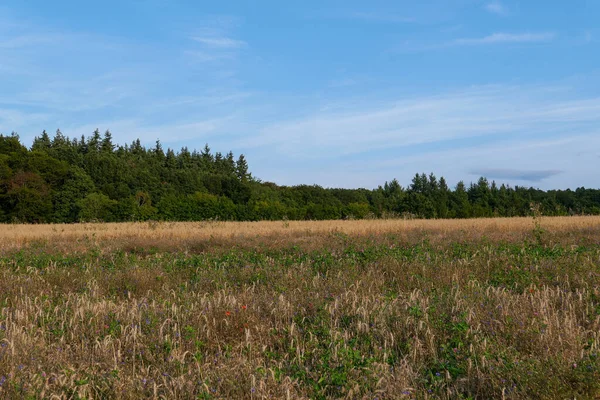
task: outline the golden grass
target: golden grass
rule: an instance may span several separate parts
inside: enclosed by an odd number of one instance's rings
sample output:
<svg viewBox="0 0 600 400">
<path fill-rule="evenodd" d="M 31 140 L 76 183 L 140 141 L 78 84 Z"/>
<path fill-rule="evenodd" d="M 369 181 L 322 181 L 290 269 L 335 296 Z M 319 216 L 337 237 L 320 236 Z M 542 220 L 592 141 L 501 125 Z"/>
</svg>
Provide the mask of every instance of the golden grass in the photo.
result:
<svg viewBox="0 0 600 400">
<path fill-rule="evenodd" d="M 495 237 L 516 235 L 531 231 L 533 224 L 531 218 L 497 218 L 457 220 L 402 220 L 292 221 L 230 222 L 156 222 L 124 223 L 45 224 L 33 225 L 0 225 L 0 252 L 19 249 L 33 243 L 41 243 L 67 248 L 76 248 L 78 243 L 84 243 L 86 247 L 91 243 L 117 246 L 129 243 L 148 246 L 159 245 L 162 249 L 170 243 L 176 248 L 183 243 L 191 243 L 212 240 L 243 240 L 266 236 L 279 240 L 318 235 L 335 232 L 356 236 L 387 234 L 391 233 L 408 234 L 415 232 L 431 232 L 444 236 L 448 234 L 463 234 L 468 237 L 479 236 L 487 234 Z M 543 228 L 553 232 L 560 231 L 593 229 L 600 227 L 600 216 L 578 216 L 576 217 L 543 217 L 542 222 Z"/>
</svg>

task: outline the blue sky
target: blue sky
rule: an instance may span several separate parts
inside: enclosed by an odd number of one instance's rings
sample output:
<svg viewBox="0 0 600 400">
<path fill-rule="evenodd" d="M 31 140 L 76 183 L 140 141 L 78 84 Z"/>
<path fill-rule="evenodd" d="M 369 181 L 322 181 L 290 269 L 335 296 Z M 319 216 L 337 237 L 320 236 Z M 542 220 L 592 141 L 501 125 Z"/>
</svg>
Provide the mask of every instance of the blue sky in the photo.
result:
<svg viewBox="0 0 600 400">
<path fill-rule="evenodd" d="M 119 144 L 139 138 L 149 147 L 159 138 L 165 147 L 201 148 L 207 141 L 213 150 L 247 154 L 251 171 L 261 179 L 282 184 L 314 183 L 329 187 L 374 187 L 395 177 L 406 186 L 416 171 L 444 175 L 451 184 L 485 175 L 499 182 L 543 188 L 600 187 L 600 24 L 600 2 L 593 0 L 543 0 L 297 1 L 251 1 L 203 2 L 195 0 L 106 0 L 102 2 L 21 0 L 4 0 L 0 6 L 0 133 L 18 132 L 27 145 L 44 129 L 53 132 L 59 127 L 67 136 L 90 135 L 94 129 L 110 129 Z"/>
</svg>

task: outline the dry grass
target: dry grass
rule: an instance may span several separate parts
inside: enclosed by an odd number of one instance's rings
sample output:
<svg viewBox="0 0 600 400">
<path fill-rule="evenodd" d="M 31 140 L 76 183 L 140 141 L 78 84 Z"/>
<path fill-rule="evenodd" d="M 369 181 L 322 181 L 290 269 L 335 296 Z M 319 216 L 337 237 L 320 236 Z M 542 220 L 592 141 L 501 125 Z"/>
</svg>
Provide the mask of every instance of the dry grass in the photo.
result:
<svg viewBox="0 0 600 400">
<path fill-rule="evenodd" d="M 456 221 L 365 221 L 286 223 L 128 224 L 53 226 L 4 226 L 0 262 L 0 398 L 117 399 L 152 398 L 273 398 L 425 399 L 434 398 L 598 398 L 600 394 L 600 218 L 549 218 L 542 220 L 542 231 L 535 232 L 531 219 Z M 139 251 L 139 246 L 155 246 L 153 251 Z"/>
<path fill-rule="evenodd" d="M 464 220 L 406 220 L 312 221 L 212 222 L 182 223 L 168 222 L 122 223 L 92 223 L 80 224 L 0 225 L 0 253 L 22 248 L 32 244 L 43 244 L 64 250 L 85 250 L 91 245 L 99 245 L 113 249 L 141 246 L 180 250 L 210 241 L 223 243 L 234 242 L 275 240 L 283 242 L 304 237 L 319 236 L 329 233 L 342 233 L 355 236 L 380 235 L 394 233 L 408 236 L 425 232 L 445 238 L 449 235 L 461 235 L 467 238 L 476 238 L 485 235 L 494 239 L 522 238 L 523 234 L 531 232 L 532 226 L 532 218 L 521 218 L 472 219 Z M 569 231 L 582 231 L 600 228 L 600 216 L 587 216 L 583 217 L 543 217 L 544 228 L 552 232 Z"/>
</svg>

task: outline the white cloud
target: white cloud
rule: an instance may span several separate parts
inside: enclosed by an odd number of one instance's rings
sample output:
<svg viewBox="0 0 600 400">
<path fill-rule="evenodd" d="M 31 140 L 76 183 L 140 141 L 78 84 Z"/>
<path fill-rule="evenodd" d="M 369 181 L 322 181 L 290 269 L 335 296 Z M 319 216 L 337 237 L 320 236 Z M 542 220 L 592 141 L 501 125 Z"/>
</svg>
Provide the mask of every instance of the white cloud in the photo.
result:
<svg viewBox="0 0 600 400">
<path fill-rule="evenodd" d="M 256 157 L 248 156 L 255 176 L 282 184 L 317 183 L 327 187 L 343 187 L 352 188 L 361 187 L 372 188 L 394 178 L 398 179 L 402 185 L 408 185 L 416 172 L 434 172 L 438 177 L 443 176 L 452 187 L 460 180 L 475 181 L 483 174 L 499 183 L 508 183 L 512 185 L 530 185 L 546 189 L 586 187 L 597 185 L 598 179 L 589 165 L 595 165 L 598 161 L 598 154 L 587 150 L 592 147 L 600 146 L 600 132 L 592 130 L 582 135 L 547 140 L 523 138 L 502 143 L 472 144 L 456 148 L 439 150 L 433 149 L 388 155 L 383 154 L 371 160 L 357 162 L 338 160 L 334 162 L 315 162 L 292 166 L 286 165 L 276 170 L 267 166 L 275 161 L 271 158 L 265 162 L 266 166 L 256 165 Z M 492 176 L 484 172 L 497 172 L 502 170 L 512 171 L 513 176 Z M 542 180 L 539 176 L 540 171 L 561 171 Z"/>
<path fill-rule="evenodd" d="M 355 79 L 351 78 L 338 78 L 340 79 L 335 79 L 330 81 L 329 83 L 329 87 L 332 88 L 340 88 L 353 86 L 357 84 L 359 82 Z"/>
<path fill-rule="evenodd" d="M 194 96 L 186 96 L 174 97 L 153 103 L 153 113 L 156 110 L 161 110 L 163 111 L 169 108 L 179 108 L 187 106 L 195 106 L 204 108 L 224 104 L 228 106 L 232 106 L 252 96 L 252 92 L 217 89 L 215 90 L 208 90 L 203 93 L 198 94 Z"/>
<path fill-rule="evenodd" d="M 355 12 L 350 14 L 350 18 L 361 20 L 369 22 L 376 22 L 399 23 L 409 23 L 414 22 L 414 19 L 392 13 L 372 12 Z"/>
<path fill-rule="evenodd" d="M 543 170 L 531 169 L 500 168 L 499 168 L 476 168 L 470 171 L 471 174 L 480 176 L 484 176 L 490 179 L 508 180 L 517 181 L 536 182 L 540 182 L 546 179 L 553 177 L 562 173 L 562 170 L 552 169 Z"/>
<path fill-rule="evenodd" d="M 553 32 L 531 32 L 517 33 L 497 32 L 482 37 L 460 38 L 444 42 L 410 41 L 406 41 L 398 46 L 389 50 L 390 53 L 401 52 L 415 52 L 434 51 L 442 49 L 446 49 L 451 47 L 468 46 L 490 46 L 506 44 L 523 44 L 548 43 L 556 39 L 557 34 Z M 443 33 L 449 33 L 448 30 Z"/>
<path fill-rule="evenodd" d="M 547 188 L 572 186 L 598 181 L 575 162 L 580 159 L 588 163 L 597 161 L 596 154 L 584 159 L 576 154 L 598 142 L 597 128 L 600 123 L 600 98 L 573 98 L 574 92 L 564 87 L 514 86 L 494 85 L 420 97 L 410 97 L 374 107 L 369 100 L 347 107 L 345 111 L 312 111 L 303 117 L 245 129 L 245 139 L 230 140 L 234 148 L 244 152 L 252 162 L 253 173 L 260 178 L 284 184 L 315 183 L 327 186 L 356 187 L 372 187 L 394 177 L 408 183 L 415 172 L 432 171 L 445 176 L 452 182 L 462 179 L 470 179 L 470 171 L 513 168 L 525 172 L 559 170 L 566 172 L 543 179 L 539 184 Z M 513 184 L 520 182 L 515 178 L 506 180 Z"/>
<path fill-rule="evenodd" d="M 507 10 L 505 6 L 499 1 L 494 1 L 485 5 L 485 9 L 490 12 L 493 13 L 500 15 L 505 15 L 507 14 Z"/>
<path fill-rule="evenodd" d="M 600 145 L 600 132 L 592 130 L 582 135 L 572 135 L 554 139 L 539 139 L 523 138 L 504 142 L 479 145 L 472 145 L 444 150 L 435 150 L 374 163 L 361 171 L 372 176 L 382 175 L 389 170 L 391 176 L 398 177 L 401 183 L 408 183 L 415 172 L 434 172 L 447 178 L 450 184 L 454 184 L 461 180 L 475 180 L 482 175 L 501 183 L 532 185 L 548 189 L 565 188 L 574 188 L 585 185 L 589 186 L 591 182 L 597 181 L 588 166 L 596 162 L 597 156 L 586 149 Z M 539 176 L 541 172 L 546 172 L 544 179 Z M 509 172 L 504 174 L 499 174 L 500 171 Z M 347 173 L 353 173 L 352 168 Z"/>
<path fill-rule="evenodd" d="M 226 60 L 230 60 L 235 59 L 235 54 L 232 53 L 199 51 L 197 50 L 185 50 L 184 55 L 188 57 L 192 62 L 203 63 L 209 63 L 218 62 Z"/>
<path fill-rule="evenodd" d="M 36 123 L 47 120 L 50 116 L 50 114 L 25 112 L 8 108 L 0 108 L 0 134 L 6 134 L 15 131 L 19 131 L 19 127 L 28 124 Z"/>
<path fill-rule="evenodd" d="M 242 40 L 234 38 L 234 30 L 238 23 L 237 19 L 231 17 L 219 16 L 213 16 L 205 20 L 202 25 L 193 32 L 188 38 L 197 44 L 183 50 L 184 56 L 193 63 L 200 64 L 204 63 L 209 64 L 218 64 L 221 66 L 225 63 L 233 61 L 241 54 L 241 50 L 248 47 L 248 43 Z"/>
<path fill-rule="evenodd" d="M 435 96 L 399 100 L 377 108 L 364 107 L 344 112 L 316 112 L 303 118 L 264 126 L 258 134 L 244 141 L 241 145 L 249 147 L 276 146 L 280 151 L 297 157 L 318 158 L 326 154 L 349 155 L 373 150 L 452 140 L 479 136 L 518 132 L 522 130 L 533 132 L 546 131 L 550 134 L 558 129 L 568 130 L 571 123 L 600 123 L 600 98 L 573 100 L 561 99 L 561 93 L 553 93 L 549 97 L 547 91 L 538 88 L 491 86 L 478 89 L 473 89 Z"/>
<path fill-rule="evenodd" d="M 556 35 L 550 32 L 544 32 L 540 33 L 521 33 L 517 34 L 507 33 L 496 33 L 480 38 L 465 38 L 457 39 L 452 43 L 455 45 L 482 45 L 491 44 L 514 43 L 531 43 L 548 42 L 554 39 Z"/>
<path fill-rule="evenodd" d="M 41 34 L 37 35 L 23 35 L 10 37 L 6 39 L 0 41 L 0 49 L 19 49 L 28 47 L 32 47 L 42 45 L 54 45 L 59 43 L 64 37 L 63 35 L 51 34 Z"/>
<path fill-rule="evenodd" d="M 211 48 L 228 49 L 235 49 L 243 47 L 247 45 L 247 43 L 241 40 L 238 40 L 227 37 L 192 37 L 193 40 L 206 46 Z"/>
<path fill-rule="evenodd" d="M 76 125 L 61 127 L 61 131 L 66 135 L 72 137 L 76 137 L 82 134 L 89 135 L 97 128 L 102 132 L 109 129 L 120 144 L 129 143 L 139 138 L 145 146 L 152 146 L 157 139 L 160 139 L 163 144 L 167 147 L 175 143 L 195 141 L 204 142 L 210 140 L 211 143 L 218 141 L 218 134 L 227 128 L 231 124 L 232 116 L 226 116 L 221 118 L 213 118 L 201 119 L 191 122 L 176 122 L 172 124 L 166 124 L 158 125 L 150 123 L 141 118 L 117 120 L 102 120 L 94 124 Z"/>
<path fill-rule="evenodd" d="M 205 22 L 207 28 L 194 31 L 201 42 L 191 42 L 188 35 L 182 36 L 180 45 L 165 47 L 159 43 L 149 42 L 143 44 L 131 42 L 126 38 L 90 34 L 82 31 L 60 31 L 40 23 L 22 23 L 18 29 L 6 29 L 5 25 L 0 24 L 0 126 L 3 131 L 19 130 L 26 141 L 42 129 L 68 128 L 74 122 L 84 123 L 91 118 L 103 121 L 142 120 L 138 126 L 148 127 L 162 119 L 156 111 L 163 112 L 168 108 L 167 116 L 177 126 L 186 125 L 182 129 L 192 130 L 194 122 L 221 117 L 229 112 L 228 108 L 250 95 L 237 89 L 235 63 L 230 62 L 238 56 L 236 47 L 242 43 L 229 38 L 234 21 L 220 16 Z M 195 121 L 187 122 L 190 115 L 196 117 Z"/>
</svg>

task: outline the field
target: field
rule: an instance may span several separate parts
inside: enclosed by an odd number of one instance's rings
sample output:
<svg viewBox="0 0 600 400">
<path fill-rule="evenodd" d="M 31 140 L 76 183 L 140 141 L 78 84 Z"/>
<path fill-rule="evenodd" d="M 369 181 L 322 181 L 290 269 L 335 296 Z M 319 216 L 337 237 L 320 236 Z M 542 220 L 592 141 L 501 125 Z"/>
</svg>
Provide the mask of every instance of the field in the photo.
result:
<svg viewBox="0 0 600 400">
<path fill-rule="evenodd" d="M 48 225 L 0 225 L 0 398 L 112 399 L 163 398 L 199 399 L 248 398 L 456 399 L 461 398 L 600 398 L 600 217 L 537 218 L 462 220 L 402 220 L 234 223 L 230 222 Z"/>
</svg>

